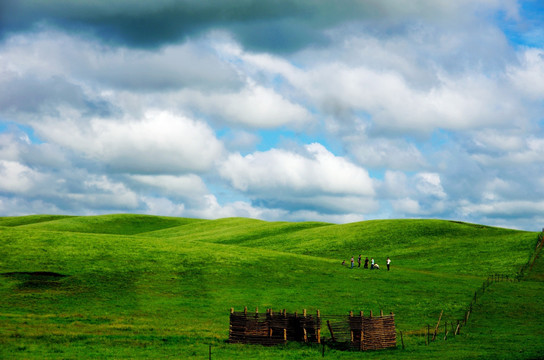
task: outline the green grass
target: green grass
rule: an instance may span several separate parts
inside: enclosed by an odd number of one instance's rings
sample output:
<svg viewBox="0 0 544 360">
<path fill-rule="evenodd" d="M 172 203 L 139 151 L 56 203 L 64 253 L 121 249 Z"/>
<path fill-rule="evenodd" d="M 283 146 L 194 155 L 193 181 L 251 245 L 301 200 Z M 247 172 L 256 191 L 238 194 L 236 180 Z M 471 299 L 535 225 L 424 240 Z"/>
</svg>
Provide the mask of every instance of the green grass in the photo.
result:
<svg viewBox="0 0 544 360">
<path fill-rule="evenodd" d="M 0 358 L 14 359 L 73 358 L 207 358 L 210 344 L 214 359 L 247 358 L 295 359 L 321 357 L 321 347 L 296 344 L 271 348 L 228 344 L 228 314 L 231 307 L 241 310 L 245 306 L 251 308 L 314 312 L 319 309 L 324 318 L 329 314 L 346 314 L 351 310 L 395 312 L 397 329 L 403 332 L 406 348 L 367 353 L 345 352 L 326 348 L 326 358 L 344 359 L 367 358 L 417 359 L 426 358 L 534 358 L 543 355 L 542 333 L 544 328 L 534 317 L 514 314 L 542 314 L 540 300 L 544 291 L 542 275 L 544 269 L 540 259 L 523 282 L 493 284 L 477 304 L 478 308 L 461 336 L 426 346 L 420 334 L 427 324 L 435 324 L 442 309 L 448 321 L 461 318 L 475 291 L 490 273 L 515 274 L 529 259 L 536 241 L 536 233 L 439 220 L 378 220 L 342 225 L 311 222 L 302 223 L 272 222 L 238 218 L 203 220 L 135 215 L 109 215 L 88 217 L 64 217 L 44 216 L 0 218 L 0 274 Z M 392 271 L 373 271 L 340 266 L 341 261 L 360 254 L 374 258 L 383 266 L 388 255 L 392 260 Z M 63 277 L 31 275 L 38 271 L 67 275 Z M 495 336 L 487 337 L 490 328 Z"/>
</svg>

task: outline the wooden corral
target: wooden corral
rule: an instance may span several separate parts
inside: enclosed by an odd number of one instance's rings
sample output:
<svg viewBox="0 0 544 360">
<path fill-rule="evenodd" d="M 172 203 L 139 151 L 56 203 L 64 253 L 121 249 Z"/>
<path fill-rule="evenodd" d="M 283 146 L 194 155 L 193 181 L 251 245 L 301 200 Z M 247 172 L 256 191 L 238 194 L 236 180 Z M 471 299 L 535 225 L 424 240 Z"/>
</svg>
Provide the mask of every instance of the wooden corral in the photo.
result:
<svg viewBox="0 0 544 360">
<path fill-rule="evenodd" d="M 246 307 L 243 312 L 236 312 L 231 308 L 230 321 L 229 342 L 234 343 L 269 345 L 283 344 L 289 341 L 321 343 L 321 316 L 318 310 L 316 316 L 307 314 L 305 309 L 302 313 L 288 313 L 284 310 L 275 314 L 270 308 L 263 314 L 257 310 L 253 313 L 248 313 Z M 326 322 L 332 341 L 339 344 L 346 344 L 350 347 L 361 351 L 382 349 L 396 347 L 396 332 L 394 316 L 392 312 L 388 315 L 373 316 L 372 312 L 366 317 L 362 311 L 357 315 L 353 315 L 353 311 L 348 315 L 328 315 Z"/>
<path fill-rule="evenodd" d="M 285 343 L 289 341 L 310 342 L 321 343 L 320 330 L 321 323 L 319 311 L 317 312 L 317 316 L 307 314 L 305 309 L 302 314 L 294 313 L 288 313 L 284 310 L 276 313 L 269 309 L 264 314 L 258 312 L 258 308 L 254 313 L 248 313 L 246 307 L 243 312 L 236 312 L 231 308 L 230 321 L 229 342 L 234 343 L 259 344 L 262 345 L 275 345 Z"/>
</svg>

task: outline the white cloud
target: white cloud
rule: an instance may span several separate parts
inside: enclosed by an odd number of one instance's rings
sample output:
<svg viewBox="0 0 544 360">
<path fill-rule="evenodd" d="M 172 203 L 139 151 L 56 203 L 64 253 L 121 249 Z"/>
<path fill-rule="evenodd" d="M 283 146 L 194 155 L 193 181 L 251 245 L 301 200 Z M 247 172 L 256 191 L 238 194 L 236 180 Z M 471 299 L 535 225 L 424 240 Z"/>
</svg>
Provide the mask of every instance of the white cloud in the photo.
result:
<svg viewBox="0 0 544 360">
<path fill-rule="evenodd" d="M 507 73 L 510 78 L 510 80 L 516 88 L 516 90 L 533 100 L 542 100 L 544 97 L 544 49 L 530 48 L 519 54 L 519 65 L 512 65 L 507 69 Z"/>
<path fill-rule="evenodd" d="M 138 208 L 139 204 L 138 196 L 123 183 L 113 181 L 105 176 L 92 176 L 83 182 L 82 187 L 83 192 L 74 192 L 68 193 L 64 196 L 73 203 L 87 208 L 100 210 L 105 209 L 119 210 L 134 209 Z"/>
<path fill-rule="evenodd" d="M 532 216 L 532 214 L 541 214 L 544 207 L 544 201 L 540 200 L 528 201 L 513 200 L 515 201 L 497 201 L 478 203 L 469 203 L 471 202 L 464 203 L 460 210 L 464 216 L 483 216 L 499 218 L 502 217 L 511 218 L 513 217 L 528 218 Z"/>
<path fill-rule="evenodd" d="M 0 181 L 0 191 L 6 193 L 12 193 L 23 194 L 29 192 L 33 192 L 37 190 L 47 177 L 46 175 L 32 169 L 25 165 L 15 161 L 4 160 L 0 160 L 0 177 L 3 181 Z"/>
<path fill-rule="evenodd" d="M 238 154 L 233 154 L 221 165 L 220 174 L 229 181 L 237 189 L 251 193 L 258 191 L 262 191 L 266 193 L 274 193 L 279 190 L 302 194 L 320 193 L 341 195 L 346 194 L 369 196 L 374 195 L 373 185 L 367 171 L 340 157 L 335 156 L 319 144 L 315 143 L 305 146 L 306 153 L 302 154 L 275 149 L 264 152 L 257 152 L 243 157 Z"/>
<path fill-rule="evenodd" d="M 49 121 L 34 124 L 35 128 L 42 137 L 47 140 L 81 153 L 93 159 L 99 160 L 110 166 L 112 171 L 139 173 L 154 173 L 199 172 L 209 170 L 215 161 L 221 156 L 223 149 L 221 142 L 216 138 L 212 130 L 207 124 L 164 111 L 148 111 L 142 120 L 129 119 L 120 121 L 96 118 L 86 125 L 76 121 L 50 119 Z"/>
<path fill-rule="evenodd" d="M 20 75 L 29 74 L 45 79 L 55 77 L 68 77 L 76 83 L 92 88 L 98 86 L 103 88 L 126 89 L 133 91 L 159 91 L 188 86 L 202 89 L 235 88 L 242 84 L 236 72 L 227 64 L 219 59 L 210 49 L 191 42 L 166 46 L 157 50 L 140 50 L 127 47 L 111 47 L 89 38 L 50 30 L 42 30 L 42 32 L 16 35 L 9 38 L 0 54 L 4 60 L 0 68 Z"/>
<path fill-rule="evenodd" d="M 314 209 L 320 209 L 326 213 L 344 213 L 348 212 L 365 213 L 375 210 L 378 206 L 373 198 L 375 194 L 373 181 L 366 170 L 355 165 L 344 158 L 335 156 L 321 145 L 316 143 L 304 146 L 303 151 L 297 152 L 277 149 L 273 149 L 266 152 L 258 152 L 244 156 L 233 154 L 220 166 L 219 172 L 223 178 L 229 181 L 233 187 L 245 193 L 258 203 L 265 203 L 267 207 L 288 209 L 292 211 Z"/>
<path fill-rule="evenodd" d="M 226 122 L 234 125 L 239 124 L 255 128 L 262 128 L 266 129 L 287 126 L 300 129 L 303 125 L 308 124 L 312 120 L 309 112 L 302 106 L 292 102 L 272 89 L 250 83 L 239 92 L 231 93 L 207 93 L 188 91 L 178 94 L 177 101 L 187 107 L 196 109 L 215 117 L 222 119 Z"/>
<path fill-rule="evenodd" d="M 447 196 L 442 187 L 441 182 L 440 175 L 436 173 L 420 173 L 415 176 L 416 186 L 416 190 L 423 195 L 432 196 L 441 199 Z"/>
</svg>

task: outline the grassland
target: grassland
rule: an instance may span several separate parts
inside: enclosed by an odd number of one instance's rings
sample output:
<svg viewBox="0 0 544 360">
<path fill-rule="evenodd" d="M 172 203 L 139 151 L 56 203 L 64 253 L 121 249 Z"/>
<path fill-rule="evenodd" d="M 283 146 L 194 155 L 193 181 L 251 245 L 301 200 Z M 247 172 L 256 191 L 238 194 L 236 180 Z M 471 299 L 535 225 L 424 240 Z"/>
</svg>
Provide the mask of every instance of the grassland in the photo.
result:
<svg viewBox="0 0 544 360">
<path fill-rule="evenodd" d="M 135 215 L 81 216 L 35 216 L 0 218 L 0 328 L 0 358 L 12 359 L 157 358 L 207 358 L 210 344 L 213 359 L 292 359 L 321 357 L 321 348 L 296 344 L 273 348 L 227 344 L 229 308 L 271 308 L 315 312 L 318 308 L 322 314 L 346 314 L 351 310 L 395 312 L 398 331 L 403 331 L 405 348 L 369 353 L 344 352 L 326 348 L 325 358 L 351 359 L 360 358 L 421 359 L 511 358 L 526 359 L 544 357 L 542 296 L 544 292 L 544 266 L 540 258 L 522 282 L 493 284 L 477 304 L 472 317 L 460 336 L 426 346 L 420 331 L 435 322 L 443 309 L 445 320 L 461 319 L 475 291 L 489 274 L 498 273 L 515 276 L 534 251 L 537 233 L 440 220 L 379 220 L 340 225 L 312 222 L 301 223 L 271 222 L 238 218 L 206 220 Z M 388 255 L 392 260 L 392 271 L 373 271 L 341 266 L 341 261 L 360 254 L 374 258 L 383 266 Z"/>
</svg>

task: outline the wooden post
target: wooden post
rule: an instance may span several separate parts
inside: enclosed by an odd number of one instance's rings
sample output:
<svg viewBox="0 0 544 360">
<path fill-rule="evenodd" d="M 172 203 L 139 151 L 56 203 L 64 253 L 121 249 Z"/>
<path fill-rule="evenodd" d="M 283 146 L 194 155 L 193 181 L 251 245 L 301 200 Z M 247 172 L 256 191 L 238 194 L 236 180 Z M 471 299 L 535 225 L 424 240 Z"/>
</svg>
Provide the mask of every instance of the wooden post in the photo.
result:
<svg viewBox="0 0 544 360">
<path fill-rule="evenodd" d="M 284 341 L 287 341 L 287 330 L 285 327 L 283 330 L 283 337 Z"/>
<path fill-rule="evenodd" d="M 364 324 L 363 326 L 364 316 L 363 311 L 360 311 L 361 324 L 360 339 L 360 347 L 359 347 L 361 351 L 365 350 L 364 347 Z"/>
<path fill-rule="evenodd" d="M 303 327 L 303 331 L 304 341 L 306 343 L 308 342 L 307 333 L 307 331 L 305 327 Z"/>
<path fill-rule="evenodd" d="M 336 341 L 333 330 L 330 324 L 330 322 L 331 321 L 327 320 L 327 323 L 331 336 L 333 342 L 337 342 Z"/>
<path fill-rule="evenodd" d="M 383 317 L 383 311 L 381 308 L 380 312 L 380 316 Z"/>
<path fill-rule="evenodd" d="M 231 307 L 230 312 L 232 315 L 234 312 L 234 308 Z"/>
<path fill-rule="evenodd" d="M 431 325 L 427 324 L 427 335 L 426 344 L 427 346 L 430 342 L 430 326 Z"/>
<path fill-rule="evenodd" d="M 401 339 L 402 349 L 404 350 L 405 348 L 403 339 L 403 335 L 402 331 L 400 331 Z"/>
<path fill-rule="evenodd" d="M 247 315 L 247 307 L 248 306 L 244 307 L 244 315 Z"/>
<path fill-rule="evenodd" d="M 440 324 L 441 319 L 443 314 L 443 309 L 441 312 L 436 326 L 435 329 L 432 340 L 433 341 L 435 340 L 438 330 L 438 328 Z"/>
<path fill-rule="evenodd" d="M 323 342 L 322 347 L 322 356 L 324 359 L 325 355 L 325 345 Z"/>
<path fill-rule="evenodd" d="M 317 343 L 321 343 L 321 323 L 320 314 L 320 310 L 317 310 L 317 320 L 316 325 L 318 325 L 319 326 L 317 330 Z"/>
<path fill-rule="evenodd" d="M 373 313 L 371 309 L 370 311 L 370 318 L 374 317 L 373 316 Z"/>
<path fill-rule="evenodd" d="M 352 346 L 354 342 L 354 335 L 353 330 L 351 325 L 352 325 L 351 317 L 352 319 L 353 317 L 353 311 L 351 311 L 349 312 L 350 322 L 349 320 L 350 326 L 350 336 Z"/>
<path fill-rule="evenodd" d="M 460 320 L 458 320 L 457 323 L 456 332 L 455 330 L 455 335 L 458 335 L 460 331 Z"/>
<path fill-rule="evenodd" d="M 306 318 L 307 314 L 307 313 L 306 309 L 303 309 L 303 317 Z"/>
</svg>

